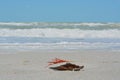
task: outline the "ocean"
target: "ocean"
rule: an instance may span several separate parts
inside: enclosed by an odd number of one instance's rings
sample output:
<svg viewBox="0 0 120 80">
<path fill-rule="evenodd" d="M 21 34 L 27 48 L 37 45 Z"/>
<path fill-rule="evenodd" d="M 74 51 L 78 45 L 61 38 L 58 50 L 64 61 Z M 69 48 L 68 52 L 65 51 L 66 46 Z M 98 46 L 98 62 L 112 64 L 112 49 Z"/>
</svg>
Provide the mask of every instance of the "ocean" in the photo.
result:
<svg viewBox="0 0 120 80">
<path fill-rule="evenodd" d="M 24 50 L 29 49 L 27 50 L 40 49 L 55 49 L 76 50 L 89 50 L 87 49 L 94 50 L 120 50 L 120 23 L 91 23 L 83 22 L 77 23 L 67 22 L 0 22 L 0 50 L 5 49 L 11 49 Z"/>
</svg>

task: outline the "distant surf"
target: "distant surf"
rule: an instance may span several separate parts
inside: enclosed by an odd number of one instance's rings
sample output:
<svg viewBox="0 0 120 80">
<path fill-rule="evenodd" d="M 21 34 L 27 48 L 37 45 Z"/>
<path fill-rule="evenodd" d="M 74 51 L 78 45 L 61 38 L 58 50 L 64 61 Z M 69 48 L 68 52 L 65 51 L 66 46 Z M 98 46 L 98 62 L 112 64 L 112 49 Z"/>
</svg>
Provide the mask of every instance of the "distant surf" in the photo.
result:
<svg viewBox="0 0 120 80">
<path fill-rule="evenodd" d="M 50 23 L 44 22 L 0 22 L 0 46 L 21 46 L 30 46 L 36 48 L 36 47 L 44 49 L 48 48 L 57 49 L 55 48 L 59 49 L 64 47 L 64 49 L 82 49 L 80 48 L 89 49 L 120 49 L 120 23 L 64 23 Z"/>
</svg>

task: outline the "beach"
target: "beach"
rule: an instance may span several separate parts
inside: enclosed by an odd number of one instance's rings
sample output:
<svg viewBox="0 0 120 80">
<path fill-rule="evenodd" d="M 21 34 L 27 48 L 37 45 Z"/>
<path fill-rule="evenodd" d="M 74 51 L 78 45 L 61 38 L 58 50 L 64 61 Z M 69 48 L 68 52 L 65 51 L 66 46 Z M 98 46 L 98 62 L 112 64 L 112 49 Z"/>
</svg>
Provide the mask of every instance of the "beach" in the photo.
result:
<svg viewBox="0 0 120 80">
<path fill-rule="evenodd" d="M 120 75 L 120 68 L 119 70 L 120 64 L 120 52 L 118 51 L 112 51 L 88 50 L 42 50 L 24 51 L 10 51 L 12 52 L 8 54 L 9 51 L 8 50 L 6 51 L 1 51 L 0 58 L 0 80 L 119 80 L 120 78 L 119 73 Z M 58 58 L 68 60 L 75 64 L 80 65 L 84 65 L 84 68 L 79 71 L 55 71 L 51 69 L 49 69 L 50 66 L 47 67 L 49 61 L 50 61 L 55 58 Z"/>
<path fill-rule="evenodd" d="M 80 22 L 76 23 L 76 22 L 71 23 L 67 22 L 14 22 L 0 22 L 0 80 L 119 80 L 120 78 L 119 73 L 120 75 L 120 23 L 100 23 L 92 22 L 94 23 Z M 50 69 L 50 67 L 54 67 L 65 64 L 67 63 L 62 63 L 48 66 L 48 62 L 49 62 L 56 58 L 58 58 L 64 60 L 70 61 L 70 63 L 75 64 L 80 66 L 84 66 L 84 68 L 79 71 L 57 71 Z"/>
<path fill-rule="evenodd" d="M 100 1 L 94 0 L 18 0 L 1 0 L 0 3 L 0 80 L 120 80 L 120 8 L 120 0 L 98 0 Z"/>
</svg>

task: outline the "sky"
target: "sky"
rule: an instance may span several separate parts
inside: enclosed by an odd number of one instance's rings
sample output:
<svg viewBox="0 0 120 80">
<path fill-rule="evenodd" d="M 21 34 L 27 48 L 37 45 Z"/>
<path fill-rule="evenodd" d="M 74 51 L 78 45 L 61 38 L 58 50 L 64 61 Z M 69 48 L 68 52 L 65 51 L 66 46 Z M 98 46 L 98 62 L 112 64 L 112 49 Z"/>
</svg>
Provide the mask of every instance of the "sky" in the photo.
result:
<svg viewBox="0 0 120 80">
<path fill-rule="evenodd" d="M 120 22 L 120 0 L 0 0 L 0 22 Z"/>
</svg>

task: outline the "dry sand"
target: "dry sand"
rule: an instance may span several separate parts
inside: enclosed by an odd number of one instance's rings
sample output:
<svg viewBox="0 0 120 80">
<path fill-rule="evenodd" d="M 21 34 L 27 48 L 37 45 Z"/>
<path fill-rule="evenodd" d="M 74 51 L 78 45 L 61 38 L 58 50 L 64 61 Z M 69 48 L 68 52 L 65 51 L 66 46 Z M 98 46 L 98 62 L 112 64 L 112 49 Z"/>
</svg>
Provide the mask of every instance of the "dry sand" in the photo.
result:
<svg viewBox="0 0 120 80">
<path fill-rule="evenodd" d="M 26 51 L 12 52 L 16 54 L 3 54 L 6 52 L 0 52 L 0 80 L 120 80 L 120 52 L 106 51 L 68 51 L 59 51 L 61 50 L 51 51 L 53 50 L 44 51 L 40 50 L 42 51 Z M 48 63 L 47 62 L 54 58 L 56 58 L 55 57 L 73 61 L 70 63 L 74 63 L 79 65 L 83 65 L 85 66 L 83 70 L 79 71 L 55 71 L 48 68 L 50 67 L 46 67 Z"/>
</svg>

